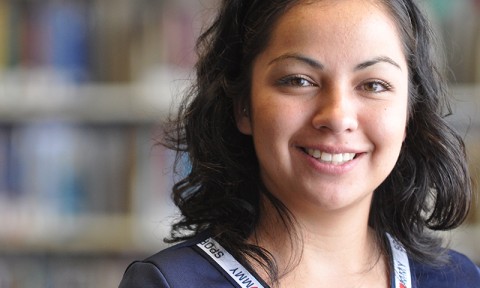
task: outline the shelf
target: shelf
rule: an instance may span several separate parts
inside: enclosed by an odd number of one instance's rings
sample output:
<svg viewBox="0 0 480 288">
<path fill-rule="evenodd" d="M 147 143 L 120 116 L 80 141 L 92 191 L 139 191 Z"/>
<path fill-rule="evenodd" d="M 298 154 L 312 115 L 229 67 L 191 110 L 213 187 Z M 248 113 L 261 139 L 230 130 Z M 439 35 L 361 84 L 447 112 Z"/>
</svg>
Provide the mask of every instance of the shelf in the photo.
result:
<svg viewBox="0 0 480 288">
<path fill-rule="evenodd" d="M 121 84 L 100 84 L 90 83 L 78 84 L 65 82 L 54 76 L 40 77 L 42 70 L 26 75 L 14 76 L 8 75 L 0 78 L 0 122 L 7 123 L 25 123 L 39 121 L 52 121 L 94 123 L 158 123 L 170 110 L 174 97 L 179 96 L 180 92 L 188 85 L 188 80 L 177 80 L 181 79 L 187 79 L 188 72 L 172 68 L 161 67 L 151 72 L 149 76 L 133 83 Z"/>
<path fill-rule="evenodd" d="M 24 227 L 28 223 L 15 223 L 15 227 L 4 222 L 0 228 L 0 255 L 73 254 L 140 254 L 149 255 L 167 246 L 163 242 L 163 237 L 167 236 L 168 226 L 154 225 L 145 230 L 145 223 L 140 223 L 142 219 L 127 215 L 84 215 L 73 217 L 59 217 L 30 220 L 29 228 Z M 42 226 L 35 222 L 43 222 Z"/>
</svg>

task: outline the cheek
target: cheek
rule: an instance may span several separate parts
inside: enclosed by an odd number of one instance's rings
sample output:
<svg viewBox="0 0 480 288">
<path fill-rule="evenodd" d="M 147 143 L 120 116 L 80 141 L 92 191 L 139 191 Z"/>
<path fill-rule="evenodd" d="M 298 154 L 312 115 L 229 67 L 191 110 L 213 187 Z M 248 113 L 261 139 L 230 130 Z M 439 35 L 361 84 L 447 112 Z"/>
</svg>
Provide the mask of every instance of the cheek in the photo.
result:
<svg viewBox="0 0 480 288">
<path fill-rule="evenodd" d="M 284 154 L 289 144 L 290 137 L 299 129 L 297 124 L 298 120 L 297 114 L 292 106 L 285 103 L 265 98 L 266 101 L 258 101 L 252 105 L 253 111 L 252 118 L 253 138 L 257 151 L 259 158 L 262 158 L 267 155 L 272 155 L 268 157 L 279 157 L 279 154 Z"/>
<path fill-rule="evenodd" d="M 388 149 L 388 145 L 394 145 L 398 142 L 402 142 L 405 135 L 406 119 L 407 116 L 406 107 L 402 101 L 391 101 L 393 102 L 377 103 L 367 103 L 358 108 L 359 126 L 364 134 L 374 143 L 377 148 Z"/>
<path fill-rule="evenodd" d="M 394 150 L 395 152 L 399 151 L 402 144 L 405 138 L 406 134 L 406 128 L 407 116 L 406 107 L 404 110 L 400 104 L 399 107 L 390 107 L 383 110 L 381 115 L 378 115 L 378 119 L 373 124 L 375 130 L 377 141 L 381 141 L 385 147 L 383 148 Z"/>
<path fill-rule="evenodd" d="M 259 130 L 254 132 L 256 134 L 264 133 L 269 134 L 275 132 L 270 130 L 275 130 L 282 125 L 282 121 L 290 117 L 286 103 L 274 95 L 276 95 L 273 90 L 263 87 L 267 85 L 254 84 L 251 100 L 251 116 L 254 130 Z M 260 86 L 262 87 L 255 87 Z"/>
<path fill-rule="evenodd" d="M 285 128 L 286 120 L 289 116 L 288 112 L 285 111 L 280 107 L 270 104 L 258 104 L 253 112 L 252 118 L 253 122 L 253 132 L 254 138 L 267 142 L 272 141 L 282 136 L 282 132 Z"/>
</svg>

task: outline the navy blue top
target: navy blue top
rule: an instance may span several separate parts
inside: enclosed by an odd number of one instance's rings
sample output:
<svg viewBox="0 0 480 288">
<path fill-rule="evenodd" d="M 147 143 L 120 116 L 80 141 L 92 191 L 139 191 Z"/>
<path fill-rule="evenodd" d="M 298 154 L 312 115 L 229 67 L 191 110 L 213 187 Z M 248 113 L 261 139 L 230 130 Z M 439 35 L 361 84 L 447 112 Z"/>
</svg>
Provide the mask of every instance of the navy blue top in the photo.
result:
<svg viewBox="0 0 480 288">
<path fill-rule="evenodd" d="M 214 261 L 200 251 L 196 245 L 211 236 L 206 232 L 192 239 L 166 249 L 142 261 L 134 261 L 127 269 L 120 284 L 119 288 L 193 288 L 197 287 L 224 288 L 239 287 Z M 453 251 L 449 251 L 451 262 L 447 265 L 438 269 L 409 259 L 412 276 L 413 288 L 480 288 L 480 269 L 465 256 Z M 256 274 L 252 273 L 264 286 L 269 287 Z"/>
</svg>

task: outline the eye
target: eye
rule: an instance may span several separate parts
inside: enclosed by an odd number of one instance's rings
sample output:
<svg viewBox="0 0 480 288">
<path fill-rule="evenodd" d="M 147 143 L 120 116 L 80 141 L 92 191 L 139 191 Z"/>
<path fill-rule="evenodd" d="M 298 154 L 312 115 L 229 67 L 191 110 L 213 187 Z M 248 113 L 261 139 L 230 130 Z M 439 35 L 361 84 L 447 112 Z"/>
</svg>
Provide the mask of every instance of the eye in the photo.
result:
<svg viewBox="0 0 480 288">
<path fill-rule="evenodd" d="M 308 77 L 301 75 L 292 75 L 290 76 L 284 77 L 277 81 L 278 84 L 282 86 L 303 87 L 307 87 L 316 86 L 313 81 Z"/>
<path fill-rule="evenodd" d="M 374 81 L 369 81 L 365 82 L 360 85 L 360 89 L 367 92 L 378 93 L 379 93 L 392 90 L 392 86 L 387 82 L 379 80 L 372 80 Z"/>
</svg>

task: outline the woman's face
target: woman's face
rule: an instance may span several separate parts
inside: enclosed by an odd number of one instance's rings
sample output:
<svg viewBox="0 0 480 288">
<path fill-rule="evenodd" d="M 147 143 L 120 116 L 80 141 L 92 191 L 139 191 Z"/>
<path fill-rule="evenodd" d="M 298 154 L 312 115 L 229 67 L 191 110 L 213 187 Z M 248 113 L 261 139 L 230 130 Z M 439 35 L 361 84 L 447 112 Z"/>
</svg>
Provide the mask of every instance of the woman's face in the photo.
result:
<svg viewBox="0 0 480 288">
<path fill-rule="evenodd" d="M 393 19 L 377 1 L 353 0 L 334 1 L 328 0 L 296 5 L 280 18 L 276 24 L 267 47 L 253 62 L 250 113 L 237 117 L 237 126 L 242 133 L 252 135 L 257 156 L 259 161 L 261 177 L 266 187 L 292 211 L 330 211 L 355 207 L 369 208 L 373 192 L 392 170 L 399 155 L 406 131 L 408 92 L 408 69 L 402 49 L 402 44 Z"/>
</svg>

